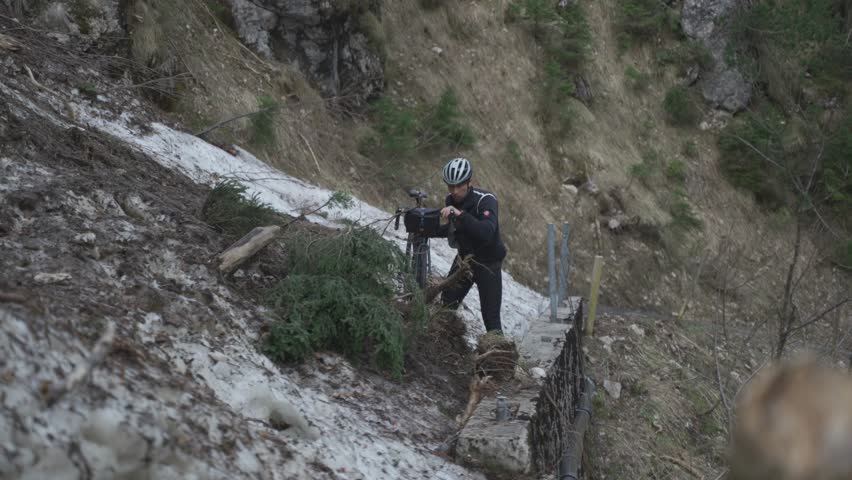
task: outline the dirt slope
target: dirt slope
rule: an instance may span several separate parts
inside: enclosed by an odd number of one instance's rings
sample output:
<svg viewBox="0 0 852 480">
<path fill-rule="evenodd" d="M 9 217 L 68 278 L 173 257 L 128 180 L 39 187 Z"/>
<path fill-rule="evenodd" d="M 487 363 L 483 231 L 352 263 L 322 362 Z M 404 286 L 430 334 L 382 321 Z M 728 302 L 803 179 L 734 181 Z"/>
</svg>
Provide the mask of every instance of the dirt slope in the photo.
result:
<svg viewBox="0 0 852 480">
<path fill-rule="evenodd" d="M 452 352 L 434 348 L 419 357 L 417 370 L 402 384 L 354 367 L 336 354 L 321 354 L 301 368 L 278 367 L 256 351 L 259 332 L 269 316 L 253 293 L 275 280 L 252 266 L 244 278 L 230 281 L 218 277 L 212 259 L 228 245 L 226 239 L 199 219 L 199 210 L 208 190 L 175 171 L 161 166 L 144 153 L 83 125 L 74 125 L 71 103 L 93 101 L 81 95 L 51 95 L 58 82 L 40 75 L 39 88 L 15 59 L 4 63 L 0 94 L 0 314 L 0 475 L 4 478 L 306 478 L 482 478 L 430 453 L 455 427 L 451 416 L 461 408 L 461 393 L 453 391 L 454 364 L 432 363 L 431 353 L 445 355 Z M 88 368 L 94 347 L 112 324 L 116 332 L 107 358 Z M 113 106 L 136 104 L 132 117 L 144 124 L 158 116 L 132 97 L 115 95 Z M 65 59 L 49 66 L 59 72 L 73 59 L 44 49 L 45 56 Z M 67 392 L 62 385 L 88 369 L 82 383 Z M 90 71 L 84 79 L 103 87 L 100 72 Z"/>
</svg>

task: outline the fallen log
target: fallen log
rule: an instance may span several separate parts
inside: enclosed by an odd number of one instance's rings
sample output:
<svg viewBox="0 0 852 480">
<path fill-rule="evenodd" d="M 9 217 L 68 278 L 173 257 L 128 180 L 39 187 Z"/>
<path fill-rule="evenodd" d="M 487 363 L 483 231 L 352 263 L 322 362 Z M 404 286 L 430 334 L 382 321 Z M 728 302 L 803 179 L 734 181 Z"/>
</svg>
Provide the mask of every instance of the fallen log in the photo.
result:
<svg viewBox="0 0 852 480">
<path fill-rule="evenodd" d="M 246 261 L 274 240 L 274 239 L 281 230 L 281 226 L 267 226 L 255 228 L 235 243 L 217 257 L 220 261 L 219 270 L 222 274 L 229 274 L 235 270 Z"/>
</svg>

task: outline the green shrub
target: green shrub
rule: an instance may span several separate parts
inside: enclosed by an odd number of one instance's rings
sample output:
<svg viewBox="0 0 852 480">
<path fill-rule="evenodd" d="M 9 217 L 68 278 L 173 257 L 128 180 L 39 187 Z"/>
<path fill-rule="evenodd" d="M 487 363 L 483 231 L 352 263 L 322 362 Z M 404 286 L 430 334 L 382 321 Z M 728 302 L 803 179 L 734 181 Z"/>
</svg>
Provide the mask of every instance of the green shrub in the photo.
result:
<svg viewBox="0 0 852 480">
<path fill-rule="evenodd" d="M 713 68 L 715 60 L 710 52 L 701 41 L 690 40 L 685 42 L 680 42 L 667 48 L 660 48 L 655 51 L 655 59 L 657 64 L 662 66 L 669 65 L 680 67 L 681 74 L 685 74 L 687 68 L 697 65 L 703 70 L 709 70 Z"/>
<path fill-rule="evenodd" d="M 202 207 L 201 217 L 204 222 L 233 237 L 241 237 L 256 227 L 281 223 L 282 216 L 268 205 L 260 201 L 257 193 L 247 198 L 243 195 L 248 188 L 234 180 L 227 180 L 217 184 L 208 195 Z"/>
<path fill-rule="evenodd" d="M 259 111 L 251 115 L 252 141 L 255 145 L 262 146 L 270 146 L 274 144 L 276 139 L 275 130 L 275 116 L 278 104 L 274 99 L 268 96 L 262 96 L 258 98 L 258 105 Z"/>
<path fill-rule="evenodd" d="M 709 49 L 705 46 L 703 42 L 696 40 L 690 40 L 683 44 L 684 58 L 683 56 L 684 63 L 696 63 L 704 70 L 709 70 L 715 65 L 715 60 Z"/>
<path fill-rule="evenodd" d="M 664 99 L 663 107 L 667 115 L 668 121 L 674 125 L 683 126 L 693 126 L 697 121 L 699 117 L 699 113 L 697 108 L 689 97 L 689 92 L 685 87 L 679 86 L 673 86 L 667 93 Z"/>
<path fill-rule="evenodd" d="M 616 26 L 617 24 L 619 44 L 624 50 L 632 45 L 633 41 L 644 42 L 651 40 L 665 31 L 672 30 L 674 11 L 667 7 L 664 2 L 657 0 L 618 0 Z"/>
<path fill-rule="evenodd" d="M 579 2 L 573 2 L 562 8 L 557 8 L 556 25 L 555 34 L 551 35 L 545 45 L 548 55 L 566 67 L 573 69 L 579 68 L 588 55 L 592 39 L 590 30 L 584 10 L 580 7 Z"/>
<path fill-rule="evenodd" d="M 278 318 L 262 341 L 261 351 L 277 361 L 299 361 L 314 351 L 327 349 L 340 352 L 357 361 L 366 356 L 374 366 L 389 371 L 397 378 L 401 376 L 405 351 L 414 333 L 425 325 L 426 311 L 420 291 L 414 288 L 411 318 L 405 320 L 392 303 L 396 288 L 393 281 L 402 270 L 404 261 L 398 249 L 372 229 L 363 228 L 321 239 L 295 238 L 289 246 L 288 276 L 268 293 L 268 303 Z"/>
<path fill-rule="evenodd" d="M 533 35 L 544 48 L 546 62 L 544 66 L 544 87 L 540 96 L 541 114 L 543 122 L 553 134 L 563 134 L 569 129 L 576 115 L 571 105 L 571 98 L 575 92 L 574 79 L 587 56 L 591 42 L 591 35 L 584 11 L 578 2 L 571 2 L 563 7 L 558 7 L 556 2 L 548 0 L 515 0 L 510 4 L 507 16 L 509 20 L 525 22 L 531 27 Z"/>
<path fill-rule="evenodd" d="M 447 89 L 442 94 L 436 106 L 427 112 L 421 134 L 420 147 L 429 147 L 444 143 L 455 148 L 472 146 L 475 142 L 475 137 L 470 127 L 463 122 L 457 96 L 452 89 Z"/>
<path fill-rule="evenodd" d="M 90 22 L 101 17 L 101 13 L 98 8 L 92 5 L 92 3 L 86 0 L 73 0 L 68 3 L 69 8 L 68 12 L 72 19 L 79 27 L 81 34 L 87 35 L 91 33 L 91 26 Z"/>
<path fill-rule="evenodd" d="M 768 84 L 769 90 L 777 92 L 798 90 L 797 85 L 807 75 L 817 86 L 849 92 L 852 72 L 852 44 L 848 40 L 849 20 L 852 10 L 840 0 L 774 0 L 766 2 L 758 2 L 751 8 L 746 8 L 732 16 L 732 40 L 726 53 L 726 60 L 730 63 L 735 63 L 751 74 L 754 80 L 760 80 Z M 771 68 L 778 58 L 784 61 L 782 68 Z"/>
<path fill-rule="evenodd" d="M 379 146 L 390 153 L 399 154 L 410 154 L 417 148 L 417 134 L 419 126 L 413 109 L 397 106 L 387 97 L 382 97 L 372 105 L 373 114 L 376 119 L 376 128 L 380 136 Z"/>
<path fill-rule="evenodd" d="M 529 167 L 525 161 L 523 154 L 519 145 L 516 141 L 510 140 L 506 147 L 505 160 L 505 164 L 507 171 L 511 172 L 515 177 L 521 179 L 527 183 L 534 184 L 536 179 L 536 174 L 534 169 Z"/>
<path fill-rule="evenodd" d="M 625 75 L 626 81 L 630 88 L 637 91 L 642 91 L 646 90 L 650 84 L 650 77 L 649 75 L 638 70 L 632 66 L 628 66 L 625 70 Z"/>
<path fill-rule="evenodd" d="M 533 31 L 538 39 L 541 35 L 545 24 L 552 22 L 558 19 L 558 15 L 555 2 L 548 0 L 516 0 L 509 4 L 507 11 L 507 18 L 510 22 L 519 21 L 527 21 L 531 23 Z"/>
<path fill-rule="evenodd" d="M 656 150 L 652 148 L 645 148 L 641 153 L 641 157 L 643 162 L 655 168 L 660 165 L 660 153 Z"/>
<path fill-rule="evenodd" d="M 517 142 L 512 140 L 507 144 L 507 149 L 509 156 L 513 162 L 522 164 L 523 160 L 520 148 Z"/>
<path fill-rule="evenodd" d="M 575 84 L 570 70 L 556 61 L 550 61 L 545 66 L 545 79 L 540 98 L 541 106 L 541 114 L 548 129 L 555 132 L 563 133 L 570 130 L 575 114 L 571 105 L 570 101 L 575 91 Z"/>
<path fill-rule="evenodd" d="M 85 83 L 78 87 L 81 94 L 93 100 L 97 98 L 98 93 L 97 88 L 94 84 L 90 83 Z"/>
<path fill-rule="evenodd" d="M 841 245 L 837 247 L 837 252 L 835 256 L 835 263 L 841 267 L 846 270 L 852 270 L 852 240 L 848 240 L 841 243 Z"/>
<path fill-rule="evenodd" d="M 843 217 L 852 218 L 852 109 L 851 107 L 829 138 L 825 148 L 818 186 L 820 192 L 824 193 L 828 203 L 834 207 Z"/>
<path fill-rule="evenodd" d="M 645 185 L 649 181 L 653 174 L 653 167 L 649 164 L 645 162 L 634 164 L 629 167 L 628 172 L 631 177 L 637 179 Z"/>
<path fill-rule="evenodd" d="M 378 149 L 393 155 L 410 155 L 417 151 L 443 146 L 448 146 L 454 149 L 472 146 L 476 141 L 472 130 L 464 121 L 457 97 L 452 89 L 446 89 L 436 105 L 425 105 L 417 109 L 397 105 L 387 97 L 382 97 L 372 105 L 372 112 L 379 139 L 370 138 L 362 140 L 358 150 L 371 156 Z"/>
<path fill-rule="evenodd" d="M 667 178 L 679 182 L 683 182 L 686 177 L 686 168 L 684 162 L 677 160 L 673 160 L 667 165 L 665 173 Z"/>
<path fill-rule="evenodd" d="M 422 8 L 428 10 L 433 10 L 438 8 L 442 6 L 446 3 L 446 0 L 419 0 L 419 3 Z"/>
<path fill-rule="evenodd" d="M 683 144 L 681 152 L 685 157 L 691 159 L 695 159 L 699 157 L 699 153 L 698 148 L 696 142 L 692 140 L 688 140 Z"/>
<path fill-rule="evenodd" d="M 677 188 L 671 195 L 669 202 L 669 212 L 672 217 L 672 227 L 681 230 L 687 230 L 702 227 L 702 222 L 696 216 L 692 207 L 688 200 L 688 196 L 684 190 Z"/>
<path fill-rule="evenodd" d="M 386 41 L 386 36 L 381 22 L 377 16 L 371 11 L 366 11 L 358 17 L 358 30 L 366 36 L 370 47 L 373 51 L 378 53 L 382 60 L 385 60 L 387 56 Z"/>
<path fill-rule="evenodd" d="M 656 150 L 650 148 L 642 150 L 641 154 L 642 162 L 631 165 L 628 169 L 628 174 L 631 178 L 631 183 L 634 178 L 639 180 L 644 186 L 649 186 L 651 180 L 659 169 L 660 165 L 659 154 Z"/>
<path fill-rule="evenodd" d="M 722 131 L 719 139 L 720 157 L 720 165 L 724 174 L 733 185 L 747 190 L 755 194 L 757 200 L 765 205 L 777 206 L 784 196 L 778 187 L 778 179 L 783 173 L 771 165 L 767 158 L 777 162 L 783 158 L 784 154 L 782 139 L 784 128 L 784 119 L 777 110 L 767 107 L 762 110 L 748 112 L 739 116 Z"/>
<path fill-rule="evenodd" d="M 205 4 L 209 10 L 216 18 L 220 23 L 234 32 L 236 32 L 236 24 L 230 5 L 223 0 L 205 0 Z"/>
</svg>

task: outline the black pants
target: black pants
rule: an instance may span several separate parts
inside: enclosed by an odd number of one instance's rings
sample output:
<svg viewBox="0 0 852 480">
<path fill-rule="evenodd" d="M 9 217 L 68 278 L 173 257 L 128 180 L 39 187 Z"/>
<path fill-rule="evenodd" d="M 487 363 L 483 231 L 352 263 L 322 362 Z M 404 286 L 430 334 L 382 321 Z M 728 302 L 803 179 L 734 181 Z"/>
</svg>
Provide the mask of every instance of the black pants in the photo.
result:
<svg viewBox="0 0 852 480">
<path fill-rule="evenodd" d="M 487 331 L 495 330 L 502 331 L 500 314 L 502 298 L 502 261 L 487 263 L 478 263 L 475 259 L 472 265 L 472 279 L 468 278 L 457 284 L 454 288 L 442 292 L 442 304 L 453 309 L 457 309 L 475 282 L 478 287 L 482 317 Z M 448 277 L 454 273 L 458 268 L 459 257 L 456 257 L 449 273 Z"/>
</svg>

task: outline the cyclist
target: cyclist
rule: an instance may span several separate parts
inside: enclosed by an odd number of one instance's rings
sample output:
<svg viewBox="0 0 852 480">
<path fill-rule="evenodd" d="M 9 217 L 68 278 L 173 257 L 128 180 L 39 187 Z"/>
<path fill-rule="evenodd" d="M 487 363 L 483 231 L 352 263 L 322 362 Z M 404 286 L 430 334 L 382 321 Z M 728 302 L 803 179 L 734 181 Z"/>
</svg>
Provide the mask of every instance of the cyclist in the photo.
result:
<svg viewBox="0 0 852 480">
<path fill-rule="evenodd" d="M 443 179 L 450 191 L 440 215 L 450 222 L 438 232 L 440 237 L 447 237 L 451 246 L 458 249 L 458 254 L 454 260 L 448 276 L 453 274 L 458 267 L 461 258 L 468 255 L 473 255 L 472 270 L 473 276 L 442 293 L 442 304 L 456 309 L 467 295 L 473 283 L 478 286 L 482 316 L 486 331 L 502 331 L 500 315 L 502 296 L 502 262 L 507 252 L 499 234 L 498 207 L 497 198 L 491 193 L 471 185 L 473 171 L 470 161 L 464 158 L 453 158 L 443 167 Z"/>
</svg>

